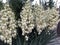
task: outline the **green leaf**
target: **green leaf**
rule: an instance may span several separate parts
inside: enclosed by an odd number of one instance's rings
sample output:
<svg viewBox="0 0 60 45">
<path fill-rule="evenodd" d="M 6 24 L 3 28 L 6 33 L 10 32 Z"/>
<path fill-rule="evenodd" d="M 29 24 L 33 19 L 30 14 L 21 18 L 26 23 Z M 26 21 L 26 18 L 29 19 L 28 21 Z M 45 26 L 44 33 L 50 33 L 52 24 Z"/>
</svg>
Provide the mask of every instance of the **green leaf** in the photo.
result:
<svg viewBox="0 0 60 45">
<path fill-rule="evenodd" d="M 47 28 L 45 31 L 44 29 L 40 35 L 37 35 L 37 32 L 33 31 L 34 32 L 30 33 L 28 42 L 27 40 L 26 42 L 25 37 L 21 36 L 22 37 L 17 36 L 17 45 L 46 45 L 50 42 L 49 41 L 57 37 L 54 35 L 56 34 L 55 31 L 50 30 L 49 32 L 48 32 Z M 53 44 L 53 41 L 52 42 Z"/>
</svg>

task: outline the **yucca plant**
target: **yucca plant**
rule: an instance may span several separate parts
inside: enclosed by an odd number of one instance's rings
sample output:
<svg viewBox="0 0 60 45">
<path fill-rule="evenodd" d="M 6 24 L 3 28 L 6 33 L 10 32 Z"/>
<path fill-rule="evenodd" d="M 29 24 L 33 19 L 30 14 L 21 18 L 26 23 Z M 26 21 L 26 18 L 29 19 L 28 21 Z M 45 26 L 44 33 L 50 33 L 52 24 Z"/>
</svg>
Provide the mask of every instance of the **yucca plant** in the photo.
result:
<svg viewBox="0 0 60 45">
<path fill-rule="evenodd" d="M 20 34 L 17 34 L 16 39 L 16 43 L 14 44 L 19 45 L 47 45 L 48 42 L 54 38 L 55 38 L 55 34 L 53 29 L 56 28 L 58 20 L 60 19 L 58 19 L 59 15 L 58 17 L 58 12 L 56 11 L 54 7 L 52 9 L 48 8 L 47 10 L 44 10 L 42 6 L 38 6 L 37 4 L 32 7 L 31 3 L 30 5 L 30 0 L 27 0 L 25 4 L 26 5 L 22 7 L 24 8 L 21 9 L 23 9 L 20 14 L 21 18 L 21 21 L 18 21 L 18 25 L 22 28 L 19 30 L 23 32 L 19 32 L 22 34 L 18 35 Z"/>
<path fill-rule="evenodd" d="M 31 2 L 30 4 L 30 0 L 26 0 L 26 2 L 22 8 L 22 4 L 23 5 L 20 1 L 21 0 L 11 0 L 10 4 L 12 5 L 6 4 L 4 4 L 4 10 L 3 8 L 0 12 L 1 15 L 0 16 L 1 17 L 0 20 L 0 36 L 1 40 L 3 40 L 6 44 L 6 42 L 10 44 L 11 45 L 45 45 L 52 39 L 56 37 L 54 36 L 55 34 L 53 30 L 56 26 L 58 21 L 58 13 L 55 9 L 55 8 L 50 9 L 46 10 L 44 10 L 42 6 L 38 6 L 37 4 L 32 7 Z M 12 37 L 15 38 L 15 41 L 12 41 Z M 18 33 L 16 33 L 16 32 L 17 29 L 17 32 L 20 32 Z M 11 9 L 10 7 L 11 5 Z"/>
<path fill-rule="evenodd" d="M 58 12 L 54 9 L 56 8 L 49 9 L 48 7 L 48 10 L 44 10 L 42 6 L 38 6 L 37 4 L 33 7 L 31 6 L 30 1 L 31 0 L 27 0 L 29 1 L 26 1 L 25 6 L 21 9 L 23 9 L 21 13 L 20 12 L 21 20 L 19 24 L 19 25 L 22 29 L 22 35 L 25 35 L 27 32 L 27 34 L 32 32 L 32 30 L 35 26 L 36 28 L 38 33 L 40 34 L 40 31 L 41 33 L 43 29 L 44 29 L 47 25 L 50 30 L 55 28 L 57 24 L 59 15 L 58 16 Z M 47 19 L 47 17 L 48 17 L 48 18 Z"/>
</svg>

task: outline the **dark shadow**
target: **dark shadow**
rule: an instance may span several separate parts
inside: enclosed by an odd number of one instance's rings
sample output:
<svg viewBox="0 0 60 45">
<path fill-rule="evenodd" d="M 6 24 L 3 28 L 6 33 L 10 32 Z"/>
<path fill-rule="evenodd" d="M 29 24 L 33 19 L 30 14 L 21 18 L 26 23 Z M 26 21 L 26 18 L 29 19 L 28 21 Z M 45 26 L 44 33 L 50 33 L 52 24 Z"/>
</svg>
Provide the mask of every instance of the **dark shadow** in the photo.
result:
<svg viewBox="0 0 60 45">
<path fill-rule="evenodd" d="M 49 0 L 49 7 L 51 10 L 54 6 L 54 4 L 53 0 Z"/>
<path fill-rule="evenodd" d="M 0 40 L 0 45 L 10 45 L 6 43 L 3 42 L 5 41 Z"/>
<path fill-rule="evenodd" d="M 45 10 L 49 9 L 48 8 L 48 6 L 46 2 L 44 3 L 46 4 L 43 4 L 44 11 Z"/>
<path fill-rule="evenodd" d="M 20 13 L 22 9 L 23 4 L 22 3 L 20 0 L 10 0 L 9 3 L 9 5 L 12 10 L 15 14 L 15 18 L 17 21 L 20 17 Z"/>
<path fill-rule="evenodd" d="M 20 14 L 20 13 L 23 9 L 22 8 L 25 4 L 25 2 L 23 4 L 22 0 L 10 0 L 9 3 L 9 5 L 12 10 L 15 14 L 15 18 L 16 20 L 21 19 Z M 23 0 L 25 1 L 26 1 L 27 0 Z"/>
<path fill-rule="evenodd" d="M 12 45 L 16 45 L 16 38 L 13 38 L 12 36 Z"/>
<path fill-rule="evenodd" d="M 19 26 L 15 29 L 17 29 L 17 35 L 14 39 L 12 36 L 12 45 L 23 45 L 24 40 L 24 36 L 22 36 L 22 30 Z"/>
<path fill-rule="evenodd" d="M 60 22 L 59 20 L 57 27 L 57 35 L 60 36 Z"/>
<path fill-rule="evenodd" d="M 15 14 L 15 20 L 18 21 L 20 19 L 21 22 L 20 12 L 22 11 L 22 7 L 23 7 L 25 3 L 22 3 L 22 0 L 10 0 L 9 3 L 9 5 L 12 10 Z M 23 41 L 24 43 L 24 38 L 23 40 L 24 36 L 22 36 L 22 30 L 18 25 L 18 23 L 16 23 L 17 27 L 16 26 L 17 35 L 14 39 L 12 36 L 12 45 L 19 45 L 20 43 L 20 39 L 22 44 Z M 25 1 L 26 1 L 27 0 L 25 0 Z"/>
<path fill-rule="evenodd" d="M 59 19 L 60 17 L 60 5 L 58 9 L 59 13 Z"/>
<path fill-rule="evenodd" d="M 4 9 L 3 3 L 0 1 L 0 12 L 3 8 Z"/>
<path fill-rule="evenodd" d="M 48 8 L 52 9 L 54 7 L 54 3 L 53 0 L 49 0 L 49 2 L 45 2 L 45 4 L 43 4 L 44 11 L 45 10 L 49 9 Z"/>
</svg>

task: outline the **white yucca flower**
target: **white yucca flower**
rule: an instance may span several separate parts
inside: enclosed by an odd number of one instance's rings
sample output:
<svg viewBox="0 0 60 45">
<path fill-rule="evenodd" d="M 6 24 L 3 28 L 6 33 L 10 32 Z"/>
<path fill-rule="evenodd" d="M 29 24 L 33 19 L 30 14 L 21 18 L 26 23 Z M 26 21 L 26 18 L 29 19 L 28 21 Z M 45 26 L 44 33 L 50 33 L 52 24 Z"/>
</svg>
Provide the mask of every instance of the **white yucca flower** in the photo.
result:
<svg viewBox="0 0 60 45">
<path fill-rule="evenodd" d="M 10 43 L 11 44 L 12 43 L 12 35 L 13 35 L 13 37 L 16 36 L 16 32 L 15 31 L 16 31 L 16 25 L 15 26 L 16 22 L 15 22 L 15 15 L 14 12 L 12 12 L 12 9 L 9 7 L 9 4 L 6 4 L 4 5 L 4 9 L 3 9 L 0 11 L 1 14 L 0 14 L 1 18 L 0 18 L 0 24 L 1 26 L 0 26 L 0 30 L 2 30 L 0 32 L 2 36 L 4 36 L 5 39 L 4 39 L 4 42 Z M 6 40 L 6 39 L 8 39 Z M 12 34 L 12 35 L 11 34 Z M 14 35 L 13 34 L 14 34 Z"/>
<path fill-rule="evenodd" d="M 2 3 L 6 3 L 7 1 L 8 0 L 3 0 Z"/>
<path fill-rule="evenodd" d="M 25 38 L 27 42 L 29 37 L 27 36 L 25 36 L 25 37 Z"/>
<path fill-rule="evenodd" d="M 44 10 L 42 6 L 35 5 L 34 8 L 34 15 L 36 18 L 35 17 L 36 22 L 35 20 L 37 26 L 37 30 L 39 33 L 43 31 L 39 31 L 42 30 L 46 27 L 48 26 L 49 31 L 50 30 L 54 30 L 52 29 L 56 28 L 57 24 L 59 19 L 58 20 L 59 15 L 55 8 L 50 9 L 46 10 Z"/>
<path fill-rule="evenodd" d="M 33 18 L 32 11 L 30 3 L 30 0 L 28 0 L 25 5 L 22 9 L 23 9 L 21 13 L 20 14 L 20 15 L 22 19 L 20 20 L 22 20 L 20 24 L 20 26 L 22 29 L 22 35 L 26 35 L 24 34 L 32 32 L 32 30 L 34 26 Z"/>
</svg>

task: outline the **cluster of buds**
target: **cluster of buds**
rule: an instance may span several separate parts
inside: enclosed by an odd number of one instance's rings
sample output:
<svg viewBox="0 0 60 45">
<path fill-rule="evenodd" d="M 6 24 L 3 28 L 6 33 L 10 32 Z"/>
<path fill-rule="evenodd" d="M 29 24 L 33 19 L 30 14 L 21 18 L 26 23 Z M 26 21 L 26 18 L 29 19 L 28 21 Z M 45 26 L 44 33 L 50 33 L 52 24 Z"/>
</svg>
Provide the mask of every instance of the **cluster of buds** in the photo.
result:
<svg viewBox="0 0 60 45">
<path fill-rule="evenodd" d="M 59 19 L 58 19 L 59 16 L 58 13 L 54 7 L 52 9 L 49 9 L 49 8 L 47 10 L 44 10 L 44 8 L 42 6 L 39 6 L 36 4 L 36 5 L 35 4 L 33 8 L 31 7 L 29 0 L 28 1 L 26 1 L 25 6 L 22 8 L 23 9 L 22 12 L 20 13 L 20 16 L 21 16 L 21 22 L 20 22 L 20 26 L 22 28 L 22 35 L 25 35 L 27 33 L 28 34 L 32 32 L 32 30 L 36 26 L 38 34 L 41 34 L 42 30 L 45 29 L 48 26 L 48 28 L 49 30 L 53 30 L 54 28 L 56 28 Z M 24 37 L 26 38 L 27 36 Z M 34 9 L 32 10 L 32 9 Z"/>
<path fill-rule="evenodd" d="M 21 9 L 23 9 L 21 13 L 20 12 L 21 20 L 21 25 L 22 31 L 22 35 L 25 35 L 27 32 L 27 34 L 31 32 L 32 32 L 32 30 L 34 26 L 33 18 L 31 6 L 29 0 L 28 0 L 25 5 L 26 6 Z"/>
<path fill-rule="evenodd" d="M 11 45 L 12 41 L 12 36 L 13 38 L 16 34 L 16 30 L 15 26 L 16 28 L 15 16 L 14 12 L 12 12 L 12 10 L 9 6 L 9 4 L 4 4 L 4 10 L 3 8 L 0 12 L 0 31 L 1 35 L 0 33 L 0 39 L 4 41 L 5 43 L 9 43 Z"/>
<path fill-rule="evenodd" d="M 53 7 L 52 9 L 48 8 L 47 10 L 44 10 L 42 6 L 35 5 L 34 8 L 33 16 L 34 14 L 35 18 L 34 18 L 36 21 L 35 20 L 36 24 L 36 25 L 38 33 L 39 35 L 42 31 L 42 30 L 46 28 L 47 26 L 49 30 L 53 30 L 55 27 L 56 29 L 56 27 L 58 23 L 59 18 L 58 20 L 59 15 L 57 11 L 56 12 L 56 8 Z"/>
</svg>

